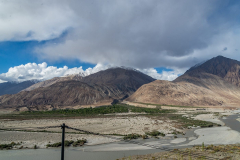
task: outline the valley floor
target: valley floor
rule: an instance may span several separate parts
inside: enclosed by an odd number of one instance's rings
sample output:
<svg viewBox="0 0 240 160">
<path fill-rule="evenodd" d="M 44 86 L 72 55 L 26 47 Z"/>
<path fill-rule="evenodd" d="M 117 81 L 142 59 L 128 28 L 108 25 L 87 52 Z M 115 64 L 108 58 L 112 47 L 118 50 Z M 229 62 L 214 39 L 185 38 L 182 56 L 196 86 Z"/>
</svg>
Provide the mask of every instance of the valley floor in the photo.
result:
<svg viewBox="0 0 240 160">
<path fill-rule="evenodd" d="M 177 112 L 170 114 L 161 114 L 161 115 L 141 113 L 123 113 L 109 114 L 102 117 L 75 117 L 35 119 L 24 119 L 26 120 L 0 118 L 0 144 L 9 144 L 13 142 L 20 144 L 14 146 L 13 149 L 26 148 L 46 148 L 46 145 L 56 143 L 61 141 L 61 130 L 60 125 L 64 123 L 70 127 L 102 134 L 100 135 L 84 134 L 74 130 L 66 129 L 65 139 L 76 141 L 83 138 L 87 140 L 86 145 L 91 146 L 102 144 L 108 144 L 123 140 L 124 135 L 133 134 L 143 135 L 148 132 L 156 130 L 166 135 L 165 137 L 159 136 L 155 136 L 159 139 L 152 139 L 147 143 L 157 146 L 164 142 L 164 147 L 168 146 L 180 148 L 189 146 L 200 145 L 204 142 L 205 145 L 232 144 L 240 143 L 240 133 L 229 126 L 225 125 L 224 120 L 229 116 L 238 114 L 239 110 L 226 109 L 220 108 L 195 108 L 171 106 L 163 106 L 161 108 L 177 110 Z M 112 143 L 114 144 L 105 147 L 104 149 L 97 147 L 89 151 L 107 151 L 132 150 L 140 150 L 153 149 L 146 146 L 132 144 L 128 145 L 127 143 L 122 145 Z M 198 125 L 203 122 L 195 120 L 206 121 L 215 125 L 214 127 L 202 128 Z M 57 128 L 42 128 L 49 126 L 60 126 Z M 176 115 L 178 119 L 170 118 L 174 115 Z M 193 125 L 186 126 L 185 123 Z M 155 154 L 150 156 L 155 157 Z"/>
</svg>

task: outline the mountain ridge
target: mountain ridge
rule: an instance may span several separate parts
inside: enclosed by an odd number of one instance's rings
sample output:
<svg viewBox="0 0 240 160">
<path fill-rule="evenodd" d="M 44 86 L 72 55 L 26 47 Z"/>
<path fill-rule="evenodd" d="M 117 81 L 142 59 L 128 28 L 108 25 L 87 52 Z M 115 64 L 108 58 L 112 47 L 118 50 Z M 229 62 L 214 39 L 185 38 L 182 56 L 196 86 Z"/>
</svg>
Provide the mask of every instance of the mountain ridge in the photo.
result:
<svg viewBox="0 0 240 160">
<path fill-rule="evenodd" d="M 127 99 L 128 101 L 146 103 L 151 103 L 173 105 L 202 106 L 235 106 L 239 107 L 240 101 L 240 93 L 239 82 L 240 76 L 239 72 L 240 68 L 240 62 L 235 60 L 230 59 L 222 56 L 218 56 L 211 59 L 200 65 L 192 67 L 183 74 L 171 82 L 161 81 L 158 80 L 142 86 L 132 95 Z"/>
<path fill-rule="evenodd" d="M 39 108 L 38 106 L 43 109 L 47 106 L 51 105 L 54 108 L 61 108 L 64 106 L 69 106 L 97 104 L 104 102 L 108 102 L 110 104 L 115 99 L 122 99 L 129 96 L 137 90 L 141 85 L 154 81 L 154 79 L 140 72 L 133 71 L 120 68 L 114 69 L 109 69 L 95 73 L 85 77 L 78 80 L 71 80 L 61 81 L 52 84 L 46 87 L 39 87 L 34 89 L 30 91 L 23 91 L 17 94 L 13 95 L 8 95 L 0 96 L 0 108 L 12 107 L 14 108 L 25 107 L 33 109 Z"/>
</svg>

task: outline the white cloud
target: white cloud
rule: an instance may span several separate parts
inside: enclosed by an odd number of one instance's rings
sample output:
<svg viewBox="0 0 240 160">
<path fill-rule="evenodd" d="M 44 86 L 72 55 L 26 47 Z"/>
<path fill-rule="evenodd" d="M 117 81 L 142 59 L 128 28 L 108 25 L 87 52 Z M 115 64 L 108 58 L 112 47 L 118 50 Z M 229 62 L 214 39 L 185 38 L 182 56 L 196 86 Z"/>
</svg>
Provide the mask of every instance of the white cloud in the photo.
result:
<svg viewBox="0 0 240 160">
<path fill-rule="evenodd" d="M 58 77 L 65 76 L 73 74 L 80 74 L 84 76 L 85 76 L 98 72 L 102 70 L 105 70 L 113 66 L 108 65 L 98 64 L 95 67 L 84 70 L 80 67 L 69 68 L 66 66 L 59 68 L 52 66 L 48 66 L 46 62 L 44 62 L 39 64 L 33 63 L 28 63 L 24 65 L 21 65 L 9 68 L 8 72 L 0 74 L 0 83 L 7 81 L 15 81 L 20 82 L 28 80 L 45 80 L 50 79 L 54 77 Z M 136 69 L 156 79 L 166 80 L 170 80 L 170 81 L 178 77 L 178 75 L 183 73 L 183 70 L 163 71 L 162 73 L 158 73 L 156 69 L 152 68 L 147 68 L 149 69 Z"/>
<path fill-rule="evenodd" d="M 149 68 L 147 69 L 137 69 L 140 71 L 143 73 L 144 73 L 156 79 L 162 80 L 166 80 L 171 81 L 175 79 L 180 75 L 184 73 L 187 70 L 185 69 L 174 69 L 171 71 L 164 71 L 163 69 L 162 73 L 157 73 L 159 72 L 155 69 L 153 68 Z"/>
<path fill-rule="evenodd" d="M 107 66 L 105 66 L 101 64 L 97 64 L 95 67 L 86 69 L 87 70 L 83 70 L 82 67 L 76 68 L 78 67 L 70 68 L 66 67 L 68 66 L 61 67 L 63 68 L 59 68 L 52 66 L 47 66 L 47 64 L 48 63 L 44 62 L 39 64 L 33 63 L 28 63 L 24 65 L 17 66 L 9 68 L 8 72 L 0 74 L 0 83 L 4 81 L 15 81 L 19 82 L 29 80 L 35 80 L 33 79 L 41 80 L 45 80 L 50 79 L 54 77 L 59 77 L 68 75 L 72 74 L 76 74 L 81 73 L 84 75 L 89 75 L 93 73 L 95 73 L 101 70 L 107 69 Z"/>
</svg>

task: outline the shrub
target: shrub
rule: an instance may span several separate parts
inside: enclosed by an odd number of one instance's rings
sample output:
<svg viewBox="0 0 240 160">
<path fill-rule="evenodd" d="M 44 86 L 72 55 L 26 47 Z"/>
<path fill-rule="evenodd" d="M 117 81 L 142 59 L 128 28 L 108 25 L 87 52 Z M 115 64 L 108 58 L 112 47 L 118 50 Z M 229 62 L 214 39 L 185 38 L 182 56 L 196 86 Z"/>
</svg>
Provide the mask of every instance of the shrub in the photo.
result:
<svg viewBox="0 0 240 160">
<path fill-rule="evenodd" d="M 127 134 L 129 135 L 125 135 L 123 139 L 125 140 L 130 139 L 131 140 L 132 139 L 136 139 L 142 136 L 138 134 Z"/>
<path fill-rule="evenodd" d="M 64 146 L 69 146 L 73 143 L 75 142 L 71 140 L 72 141 L 66 141 L 68 140 L 64 141 Z"/>
<path fill-rule="evenodd" d="M 148 137 L 148 135 L 144 134 L 146 135 L 142 135 L 142 139 L 147 139 Z"/>
<path fill-rule="evenodd" d="M 6 149 L 12 149 L 14 147 L 12 146 L 19 145 L 19 143 L 11 142 L 13 143 L 7 144 L 0 144 L 0 148 L 1 150 Z"/>
<path fill-rule="evenodd" d="M 154 137 L 161 135 L 159 136 L 165 136 L 165 134 L 155 130 L 151 131 L 153 132 L 146 132 L 146 134 Z"/>
<path fill-rule="evenodd" d="M 80 139 L 82 140 L 78 140 L 71 145 L 75 146 L 73 147 L 82 146 L 86 143 L 87 143 L 87 140 L 85 139 Z"/>
<path fill-rule="evenodd" d="M 50 147 L 57 147 L 61 146 L 61 142 L 57 142 L 59 143 L 48 144 L 45 146 Z"/>
</svg>

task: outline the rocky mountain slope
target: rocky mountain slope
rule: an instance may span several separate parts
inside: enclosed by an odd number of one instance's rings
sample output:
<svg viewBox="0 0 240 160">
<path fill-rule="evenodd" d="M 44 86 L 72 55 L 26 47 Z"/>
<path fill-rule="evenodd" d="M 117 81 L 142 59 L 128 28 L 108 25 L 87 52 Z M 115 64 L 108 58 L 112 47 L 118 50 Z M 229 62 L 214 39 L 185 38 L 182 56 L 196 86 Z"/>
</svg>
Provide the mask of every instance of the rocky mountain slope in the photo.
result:
<svg viewBox="0 0 240 160">
<path fill-rule="evenodd" d="M 198 66 L 195 66 L 190 69 L 184 74 L 172 82 L 164 81 L 157 80 L 148 84 L 146 84 L 139 88 L 134 94 L 130 96 L 127 100 L 135 102 L 150 103 L 173 105 L 201 106 L 240 106 L 239 70 L 238 70 L 240 62 L 233 60 L 220 56 L 218 56 Z"/>
<path fill-rule="evenodd" d="M 39 81 L 30 80 L 32 81 L 30 81 L 18 82 L 8 82 L 0 83 L 0 96 L 6 94 L 15 94 L 28 87 L 33 85 Z"/>
<path fill-rule="evenodd" d="M 6 95 L 0 96 L 0 108 L 18 108 L 26 107 L 29 109 L 45 109 L 47 106 L 51 108 L 61 108 L 65 106 L 89 105 L 93 104 L 93 105 L 105 103 L 106 102 L 111 103 L 115 99 L 121 99 L 130 95 L 136 91 L 141 85 L 154 81 L 154 79 L 142 73 L 137 71 L 120 68 L 111 68 L 106 70 L 90 75 L 79 80 L 63 81 L 55 83 L 47 87 L 41 87 L 34 89 L 30 91 L 23 91 L 17 94 L 13 95 Z"/>
<path fill-rule="evenodd" d="M 126 96 L 128 96 L 132 94 L 140 87 L 144 84 L 149 83 L 155 80 L 151 77 L 144 74 L 138 71 L 130 69 L 118 68 L 111 68 L 104 71 L 101 71 L 91 75 L 85 77 L 80 81 L 90 84 L 96 84 L 103 87 L 106 91 L 105 93 L 108 95 L 117 99 L 122 98 Z"/>
<path fill-rule="evenodd" d="M 183 75 L 177 78 L 174 82 L 185 81 L 190 81 L 194 78 L 201 79 L 202 73 L 207 73 L 218 76 L 219 77 L 230 83 L 235 85 L 240 86 L 240 62 L 232 59 L 227 58 L 222 56 L 217 56 L 219 57 L 215 57 L 200 65 L 199 66 L 195 66 L 191 68 Z"/>
<path fill-rule="evenodd" d="M 83 77 L 81 75 L 77 74 L 73 75 L 69 75 L 64 77 L 55 77 L 49 80 L 43 81 L 40 82 L 32 85 L 25 89 L 23 90 L 26 91 L 30 91 L 40 87 L 47 87 L 52 85 L 58 82 L 67 81 L 74 80 L 78 81 L 82 79 Z"/>
</svg>

